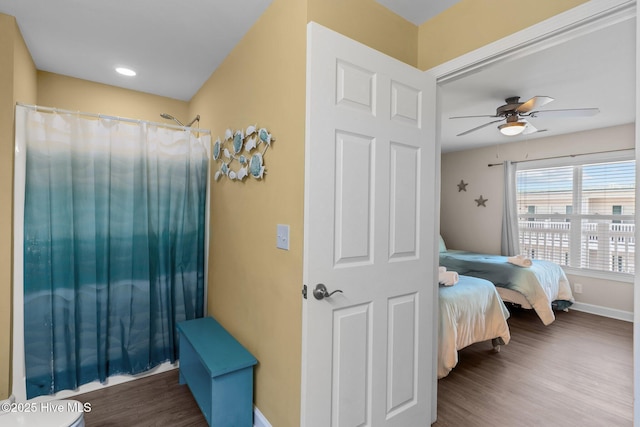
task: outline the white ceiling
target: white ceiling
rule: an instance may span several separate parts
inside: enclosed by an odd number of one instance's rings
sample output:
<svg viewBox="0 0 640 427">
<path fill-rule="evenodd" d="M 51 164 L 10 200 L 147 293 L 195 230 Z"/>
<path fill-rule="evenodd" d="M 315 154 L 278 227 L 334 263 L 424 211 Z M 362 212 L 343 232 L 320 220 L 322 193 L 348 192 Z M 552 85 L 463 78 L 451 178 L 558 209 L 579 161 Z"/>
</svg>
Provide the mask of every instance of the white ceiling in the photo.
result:
<svg viewBox="0 0 640 427">
<path fill-rule="evenodd" d="M 635 122 L 635 19 L 630 19 L 620 23 L 582 36 L 521 58 L 492 65 L 478 72 L 442 86 L 441 111 L 441 131 L 443 152 L 460 150 L 521 140 L 538 138 Z M 548 110 L 582 108 L 600 108 L 600 113 L 592 117 L 558 118 L 541 117 L 527 119 L 538 129 L 547 131 L 513 137 L 504 136 L 496 129 L 500 122 L 463 136 L 455 136 L 460 133 L 496 119 L 486 118 L 449 119 L 449 117 L 472 115 L 495 115 L 496 108 L 505 104 L 505 97 L 520 96 L 521 103 L 534 96 L 551 96 L 555 101 L 541 107 L 539 111 Z"/>
<path fill-rule="evenodd" d="M 270 4 L 272 0 L 184 0 L 177 2 L 150 0 L 120 0 L 100 1 L 78 0 L 0 0 L 0 13 L 15 16 L 28 48 L 38 69 L 130 89 L 187 101 L 193 96 Z M 635 40 L 633 19 L 624 25 L 617 25 L 526 57 L 492 66 L 443 86 L 441 122 L 443 152 L 499 143 L 634 122 Z M 547 118 L 529 119 L 536 127 L 547 131 L 526 136 L 504 137 L 497 132 L 497 123 L 460 138 L 454 135 L 493 119 L 446 119 L 458 115 L 490 115 L 510 96 L 520 96 L 522 101 L 537 95 L 551 96 L 556 100 L 541 109 L 553 109 L 598 107 L 602 112 L 595 117 L 552 120 Z M 456 3 L 460 0 L 374 0 L 418 25 Z M 133 79 L 114 73 L 115 66 L 127 66 L 139 72 Z"/>
<path fill-rule="evenodd" d="M 459 2 L 461 0 L 376 0 L 377 2 L 416 25 L 420 25 L 429 19 L 439 14 Z"/>
<path fill-rule="evenodd" d="M 37 69 L 125 88 L 187 101 L 193 96 L 266 9 L 273 0 L 183 0 L 179 1 L 151 0 L 0 0 L 0 12 L 15 17 Z M 137 77 L 123 77 L 114 72 L 116 66 L 123 66 L 137 70 Z"/>
</svg>

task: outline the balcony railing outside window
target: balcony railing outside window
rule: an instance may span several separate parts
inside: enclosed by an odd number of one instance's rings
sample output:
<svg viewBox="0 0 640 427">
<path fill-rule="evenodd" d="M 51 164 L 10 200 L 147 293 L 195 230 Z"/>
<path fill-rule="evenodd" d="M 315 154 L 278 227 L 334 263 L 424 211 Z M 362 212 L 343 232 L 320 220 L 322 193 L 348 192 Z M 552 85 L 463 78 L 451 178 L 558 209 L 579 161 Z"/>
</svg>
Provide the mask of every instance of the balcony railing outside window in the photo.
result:
<svg viewBox="0 0 640 427">
<path fill-rule="evenodd" d="M 542 259 L 552 261 L 564 266 L 587 269 L 633 274 L 635 270 L 634 260 L 635 248 L 635 224 L 628 221 L 624 223 L 615 223 L 613 219 L 603 220 L 581 220 L 557 219 L 551 220 L 524 218 L 519 219 L 519 228 L 521 251 L 533 259 Z M 578 254 L 572 254 L 572 224 L 577 224 L 580 228 Z"/>
</svg>

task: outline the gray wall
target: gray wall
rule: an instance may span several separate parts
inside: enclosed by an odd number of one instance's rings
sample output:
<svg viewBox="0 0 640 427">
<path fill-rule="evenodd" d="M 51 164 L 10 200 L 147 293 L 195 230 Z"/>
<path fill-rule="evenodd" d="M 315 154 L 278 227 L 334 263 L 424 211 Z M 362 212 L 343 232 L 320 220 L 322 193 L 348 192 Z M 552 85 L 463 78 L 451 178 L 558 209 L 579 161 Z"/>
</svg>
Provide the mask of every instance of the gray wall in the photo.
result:
<svg viewBox="0 0 640 427">
<path fill-rule="evenodd" d="M 448 248 L 495 254 L 500 254 L 501 223 L 503 203 L 503 170 L 502 166 L 488 167 L 489 163 L 499 163 L 506 160 L 516 161 L 533 160 L 549 157 L 591 153 L 612 150 L 635 148 L 635 124 L 628 124 L 614 127 L 565 135 L 528 140 L 476 149 L 442 154 L 441 173 L 441 233 Z M 621 282 L 583 276 L 569 275 L 570 284 L 582 283 L 583 293 L 574 295 L 577 302 L 630 313 L 633 312 L 633 283 Z M 487 200 L 486 207 L 477 207 L 475 200 L 481 195 Z M 459 192 L 457 184 L 462 180 L 469 184 L 466 191 Z"/>
</svg>

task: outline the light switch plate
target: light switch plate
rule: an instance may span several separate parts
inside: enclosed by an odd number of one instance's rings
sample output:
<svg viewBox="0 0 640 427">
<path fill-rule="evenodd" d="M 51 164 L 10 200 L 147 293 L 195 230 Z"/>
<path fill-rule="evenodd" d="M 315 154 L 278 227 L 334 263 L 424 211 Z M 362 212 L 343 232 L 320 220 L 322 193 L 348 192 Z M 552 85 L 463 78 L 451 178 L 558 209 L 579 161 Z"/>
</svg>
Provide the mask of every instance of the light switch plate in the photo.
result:
<svg viewBox="0 0 640 427">
<path fill-rule="evenodd" d="M 277 224 L 277 238 L 276 247 L 285 250 L 289 250 L 289 225 L 283 224 Z"/>
</svg>

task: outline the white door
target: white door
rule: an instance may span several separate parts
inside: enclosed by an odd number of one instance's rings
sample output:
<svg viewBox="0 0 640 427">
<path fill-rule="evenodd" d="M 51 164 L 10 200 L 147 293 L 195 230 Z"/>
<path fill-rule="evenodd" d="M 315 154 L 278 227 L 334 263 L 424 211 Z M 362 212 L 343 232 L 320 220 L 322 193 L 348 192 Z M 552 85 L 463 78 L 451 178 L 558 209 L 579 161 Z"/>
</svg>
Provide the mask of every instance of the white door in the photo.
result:
<svg viewBox="0 0 640 427">
<path fill-rule="evenodd" d="M 304 282 L 308 290 L 303 309 L 302 425 L 306 427 L 399 426 L 429 426 L 432 420 L 433 352 L 435 273 L 435 155 L 435 80 L 427 74 L 314 23 L 308 25 L 304 267 Z M 322 282 L 329 292 L 342 291 L 321 299 L 314 297 L 314 288 Z"/>
</svg>

